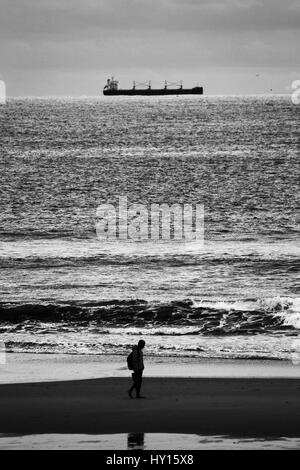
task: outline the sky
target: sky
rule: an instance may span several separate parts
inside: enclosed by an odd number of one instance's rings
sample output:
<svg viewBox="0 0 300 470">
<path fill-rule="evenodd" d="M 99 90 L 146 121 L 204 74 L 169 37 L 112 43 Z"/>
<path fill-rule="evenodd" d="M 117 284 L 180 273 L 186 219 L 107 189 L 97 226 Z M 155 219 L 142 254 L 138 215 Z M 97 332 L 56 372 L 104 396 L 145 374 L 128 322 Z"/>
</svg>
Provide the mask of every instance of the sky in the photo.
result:
<svg viewBox="0 0 300 470">
<path fill-rule="evenodd" d="M 130 87 L 133 80 L 145 82 L 151 80 L 154 86 L 161 86 L 164 80 L 173 81 L 183 80 L 186 86 L 203 85 L 206 94 L 225 94 L 284 93 L 290 92 L 293 80 L 300 79 L 300 0 L 35 0 L 0 0 L 0 79 L 6 82 L 8 96 L 67 96 L 100 95 L 108 77 L 114 75 L 123 87 Z"/>
</svg>

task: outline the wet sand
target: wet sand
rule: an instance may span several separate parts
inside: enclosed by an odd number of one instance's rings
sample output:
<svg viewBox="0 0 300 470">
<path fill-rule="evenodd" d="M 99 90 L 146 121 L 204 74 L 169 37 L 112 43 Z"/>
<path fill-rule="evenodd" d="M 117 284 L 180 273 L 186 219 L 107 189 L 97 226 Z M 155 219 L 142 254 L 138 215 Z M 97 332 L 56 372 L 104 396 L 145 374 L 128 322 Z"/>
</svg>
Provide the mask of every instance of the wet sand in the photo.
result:
<svg viewBox="0 0 300 470">
<path fill-rule="evenodd" d="M 204 378 L 145 378 L 143 392 L 148 397 L 144 400 L 130 399 L 126 393 L 131 381 L 126 378 L 103 378 L 103 379 L 62 382 L 0 385 L 0 434 L 95 434 L 128 433 L 185 433 L 207 435 L 220 435 L 261 438 L 300 437 L 300 379 Z"/>
<path fill-rule="evenodd" d="M 114 377 L 121 377 L 125 378 L 130 376 L 124 356 L 110 355 L 86 355 L 13 353 L 6 354 L 5 363 L 0 366 L 0 384 L 15 384 L 39 382 L 51 382 L 94 379 Z M 188 357 L 170 357 L 152 356 L 146 355 L 146 377 L 211 378 L 300 378 L 300 366 L 289 361 L 263 360 L 242 360 L 194 358 Z"/>
</svg>

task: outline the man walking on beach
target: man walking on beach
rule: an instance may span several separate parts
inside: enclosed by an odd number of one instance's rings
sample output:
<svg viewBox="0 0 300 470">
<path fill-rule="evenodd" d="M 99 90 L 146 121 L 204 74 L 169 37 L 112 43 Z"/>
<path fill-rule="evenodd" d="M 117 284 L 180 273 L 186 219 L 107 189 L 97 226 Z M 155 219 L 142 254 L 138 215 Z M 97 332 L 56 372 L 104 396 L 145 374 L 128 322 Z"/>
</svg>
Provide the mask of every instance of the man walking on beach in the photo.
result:
<svg viewBox="0 0 300 470">
<path fill-rule="evenodd" d="M 136 391 L 136 398 L 146 398 L 140 395 L 141 388 L 143 372 L 144 368 L 143 355 L 143 351 L 142 351 L 145 346 L 145 340 L 140 340 L 137 346 L 134 346 L 132 350 L 132 365 L 133 370 L 132 377 L 134 382 L 132 386 L 128 391 L 130 398 L 133 398 L 132 393 L 135 388 Z"/>
</svg>

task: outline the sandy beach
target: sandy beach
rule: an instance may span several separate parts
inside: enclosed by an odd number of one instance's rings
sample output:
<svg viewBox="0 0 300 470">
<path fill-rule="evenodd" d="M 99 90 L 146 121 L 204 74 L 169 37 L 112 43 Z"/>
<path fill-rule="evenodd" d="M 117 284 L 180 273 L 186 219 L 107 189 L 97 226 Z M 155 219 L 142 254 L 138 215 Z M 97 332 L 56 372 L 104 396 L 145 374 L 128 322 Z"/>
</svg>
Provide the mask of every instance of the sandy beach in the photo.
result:
<svg viewBox="0 0 300 470">
<path fill-rule="evenodd" d="M 4 363 L 0 365 L 0 384 L 14 384 L 44 382 L 52 382 L 86 380 L 116 377 L 121 377 L 125 378 L 130 376 L 124 356 L 110 355 L 88 355 L 16 353 L 12 354 L 6 354 Z M 169 377 L 210 378 L 296 378 L 300 380 L 300 368 L 298 363 L 290 361 L 258 360 L 232 360 L 173 357 L 158 357 L 146 355 L 145 359 L 146 363 L 145 378 L 156 377 L 171 378 Z"/>
<path fill-rule="evenodd" d="M 300 437 L 300 379 L 243 379 L 199 378 L 146 378 L 144 385 L 145 400 L 129 399 L 126 392 L 130 383 L 129 379 L 121 378 L 103 378 L 105 379 L 62 382 L 0 385 L 0 433 L 24 435 L 41 434 L 85 434 L 140 433 L 184 433 L 208 435 L 222 435 L 259 438 Z"/>
</svg>

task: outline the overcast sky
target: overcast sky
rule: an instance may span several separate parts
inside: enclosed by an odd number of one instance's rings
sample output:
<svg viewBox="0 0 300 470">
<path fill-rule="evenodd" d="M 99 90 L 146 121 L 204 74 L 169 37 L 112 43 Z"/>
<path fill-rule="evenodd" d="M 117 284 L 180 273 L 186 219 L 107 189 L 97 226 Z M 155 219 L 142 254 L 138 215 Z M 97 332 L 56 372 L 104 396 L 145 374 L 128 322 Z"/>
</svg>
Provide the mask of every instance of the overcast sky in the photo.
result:
<svg viewBox="0 0 300 470">
<path fill-rule="evenodd" d="M 262 93 L 272 91 L 279 93 L 287 93 L 292 81 L 300 78 L 300 0 L 295 0 L 0 0 L 0 78 L 6 81 L 8 94 L 13 96 L 28 95 L 96 95 L 101 92 L 107 77 L 114 73 L 123 86 L 130 86 L 133 79 L 140 81 L 152 80 L 155 85 L 159 85 L 166 79 L 172 81 L 184 79 L 186 86 L 198 84 L 204 85 L 206 93 Z"/>
</svg>

